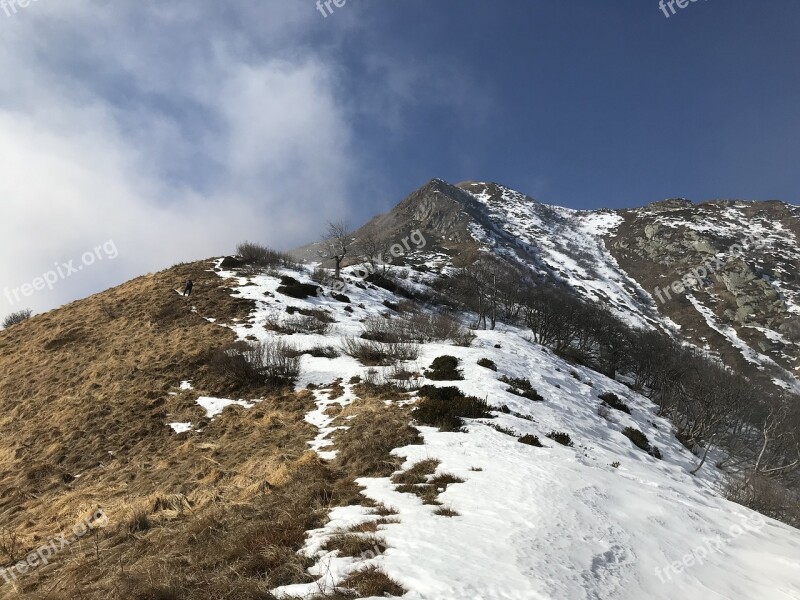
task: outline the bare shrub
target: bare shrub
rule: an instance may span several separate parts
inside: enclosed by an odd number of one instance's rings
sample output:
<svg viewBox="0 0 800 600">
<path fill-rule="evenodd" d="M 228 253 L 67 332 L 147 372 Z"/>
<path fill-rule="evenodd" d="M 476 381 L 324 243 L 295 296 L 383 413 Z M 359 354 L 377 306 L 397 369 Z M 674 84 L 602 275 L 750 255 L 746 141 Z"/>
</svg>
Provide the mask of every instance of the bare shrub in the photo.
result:
<svg viewBox="0 0 800 600">
<path fill-rule="evenodd" d="M 283 340 L 277 340 L 250 345 L 236 344 L 229 348 L 220 350 L 212 355 L 211 367 L 225 376 L 233 382 L 241 386 L 264 385 L 275 388 L 293 384 L 300 372 L 300 360 L 295 348 Z"/>
<path fill-rule="evenodd" d="M 405 391 L 413 391 L 419 389 L 419 384 L 423 376 L 416 370 L 412 370 L 406 367 L 399 365 L 393 365 L 388 371 L 385 376 L 386 381 L 392 385 Z"/>
<path fill-rule="evenodd" d="M 341 356 L 340 352 L 331 346 L 315 346 L 315 347 L 302 351 L 298 351 L 299 355 L 306 354 L 316 358 L 324 358 L 333 359 Z"/>
<path fill-rule="evenodd" d="M 327 269 L 317 266 L 312 271 L 310 276 L 311 280 L 316 283 L 323 284 L 328 284 L 333 280 Z"/>
<path fill-rule="evenodd" d="M 461 514 L 449 507 L 442 506 L 433 511 L 435 515 L 446 517 L 457 517 Z"/>
<path fill-rule="evenodd" d="M 282 267 L 295 269 L 302 266 L 288 254 L 283 252 L 280 252 L 266 246 L 251 242 L 245 241 L 237 246 L 236 252 L 242 259 L 245 264 L 251 267 L 268 268 L 275 268 Z"/>
<path fill-rule="evenodd" d="M 445 314 L 439 313 L 427 313 L 417 312 L 406 315 L 406 320 L 410 328 L 417 335 L 420 342 L 453 341 L 461 340 L 470 332 L 459 322 L 453 318 Z"/>
<path fill-rule="evenodd" d="M 400 318 L 388 318 L 377 316 L 373 316 L 368 318 L 365 322 L 365 330 L 361 338 L 378 342 L 388 343 L 392 343 L 420 341 L 408 322 Z"/>
<path fill-rule="evenodd" d="M 5 528 L 0 529 L 0 551 L 5 555 L 8 562 L 15 563 L 23 550 L 21 540 L 16 531 Z"/>
<path fill-rule="evenodd" d="M 284 317 L 276 311 L 269 314 L 266 318 L 264 324 L 266 329 L 280 333 L 287 334 L 303 333 L 325 335 L 329 333 L 331 329 L 331 324 L 329 319 L 323 320 L 316 315 L 292 314 Z"/>
<path fill-rule="evenodd" d="M 472 345 L 477 336 L 469 329 L 464 328 L 460 334 L 453 339 L 453 343 L 458 346 L 464 347 L 468 347 Z"/>
<path fill-rule="evenodd" d="M 363 364 L 367 366 L 392 365 L 402 361 L 415 360 L 419 357 L 419 350 L 416 345 L 402 342 L 396 342 L 384 343 L 351 337 L 342 338 L 341 348 L 344 353 L 358 360 Z"/>
<path fill-rule="evenodd" d="M 444 314 L 436 313 L 424 313 L 403 307 L 405 311 L 402 316 L 395 318 L 371 317 L 365 321 L 365 331 L 362 337 L 380 342 L 408 342 L 427 343 L 445 341 L 449 341 L 461 346 L 469 346 L 475 338 L 474 334 L 456 320 Z M 401 309 L 400 305 L 387 306 L 397 311 Z"/>
<path fill-rule="evenodd" d="M 29 319 L 32 315 L 32 311 L 29 309 L 24 309 L 10 314 L 4 318 L 3 323 L 3 328 L 8 328 Z"/>
<path fill-rule="evenodd" d="M 800 527 L 800 495 L 786 488 L 778 482 L 760 474 L 747 473 L 743 475 L 729 477 L 723 487 L 722 492 L 727 499 L 738 504 L 745 506 L 762 514 L 796 527 Z"/>
<path fill-rule="evenodd" d="M 335 323 L 336 321 L 333 315 L 324 309 L 318 308 L 313 308 L 291 307 L 292 306 L 286 308 L 286 312 L 291 315 L 298 313 L 304 316 L 314 317 L 314 318 L 325 323 Z"/>
</svg>

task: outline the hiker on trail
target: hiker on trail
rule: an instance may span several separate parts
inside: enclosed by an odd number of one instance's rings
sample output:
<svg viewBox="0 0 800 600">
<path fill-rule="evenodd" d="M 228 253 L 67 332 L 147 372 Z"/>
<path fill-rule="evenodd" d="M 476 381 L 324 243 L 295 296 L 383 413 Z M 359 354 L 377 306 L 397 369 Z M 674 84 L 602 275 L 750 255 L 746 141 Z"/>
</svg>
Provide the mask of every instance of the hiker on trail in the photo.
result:
<svg viewBox="0 0 800 600">
<path fill-rule="evenodd" d="M 191 296 L 192 291 L 193 287 L 193 280 L 189 279 L 186 284 L 183 296 Z"/>
</svg>

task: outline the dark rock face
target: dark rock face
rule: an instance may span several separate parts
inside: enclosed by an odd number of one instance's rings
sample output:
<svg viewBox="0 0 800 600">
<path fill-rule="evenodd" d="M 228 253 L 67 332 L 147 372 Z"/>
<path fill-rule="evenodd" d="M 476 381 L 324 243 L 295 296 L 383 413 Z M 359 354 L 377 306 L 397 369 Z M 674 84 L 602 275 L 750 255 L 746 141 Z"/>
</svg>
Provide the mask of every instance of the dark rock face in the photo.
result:
<svg viewBox="0 0 800 600">
<path fill-rule="evenodd" d="M 797 330 L 800 319 L 800 253 L 797 242 L 798 208 L 778 202 L 719 201 L 688 207 L 679 202 L 667 201 L 635 210 L 621 211 L 624 221 L 617 230 L 617 236 L 608 246 L 622 268 L 657 298 L 659 289 L 665 301 L 659 303 L 661 312 L 683 327 L 692 341 L 703 343 L 738 367 L 748 369 L 724 343 L 695 306 L 687 306 L 685 299 L 687 291 L 719 326 L 729 328 L 753 349 L 796 374 L 800 361 Z M 677 294 L 670 288 L 677 280 L 686 289 Z"/>
</svg>

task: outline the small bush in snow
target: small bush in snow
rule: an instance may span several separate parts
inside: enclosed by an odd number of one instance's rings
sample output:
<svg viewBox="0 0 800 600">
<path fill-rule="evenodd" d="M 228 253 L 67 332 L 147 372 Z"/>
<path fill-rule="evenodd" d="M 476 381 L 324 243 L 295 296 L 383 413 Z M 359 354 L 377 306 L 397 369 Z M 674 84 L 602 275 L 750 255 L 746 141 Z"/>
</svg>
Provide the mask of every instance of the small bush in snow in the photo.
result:
<svg viewBox="0 0 800 600">
<path fill-rule="evenodd" d="M 443 381 L 462 380 L 464 379 L 462 371 L 458 369 L 459 359 L 453 356 L 447 355 L 443 355 L 434 359 L 429 369 L 426 373 L 426 377 L 432 380 Z"/>
<path fill-rule="evenodd" d="M 763 474 L 757 474 L 750 471 L 739 475 L 731 476 L 723 485 L 722 492 L 728 500 L 747 507 L 762 514 L 796 527 L 800 527 L 800 494 L 788 488 L 778 480 L 772 479 Z"/>
<path fill-rule="evenodd" d="M 464 397 L 464 395 L 459 388 L 452 386 L 439 387 L 431 385 L 424 385 L 419 391 L 419 395 L 434 400 L 440 400 L 447 401 Z"/>
<path fill-rule="evenodd" d="M 619 411 L 631 414 L 631 410 L 616 394 L 612 393 L 604 393 L 598 397 L 606 403 L 610 407 Z"/>
<path fill-rule="evenodd" d="M 464 425 L 463 418 L 492 418 L 490 408 L 486 402 L 477 398 L 465 396 L 455 388 L 441 388 L 447 392 L 436 392 L 437 388 L 430 386 L 424 386 L 420 391 L 420 398 L 413 412 L 414 418 L 422 424 L 438 427 L 443 431 L 461 431 Z M 456 389 L 457 393 L 450 391 Z M 427 396 L 431 393 L 434 397 Z M 441 399 L 446 396 L 449 399 Z"/>
<path fill-rule="evenodd" d="M 544 401 L 544 399 L 533 387 L 529 380 L 522 378 L 511 378 L 503 375 L 499 380 L 510 385 L 506 391 L 515 395 L 526 398 L 533 401 Z"/>
<path fill-rule="evenodd" d="M 340 584 L 343 589 L 354 590 L 358 595 L 358 597 L 399 597 L 404 595 L 407 591 L 402 586 L 387 575 L 378 566 L 371 566 L 360 570 L 351 572 Z"/>
<path fill-rule="evenodd" d="M 413 331 L 403 319 L 397 318 L 390 318 L 379 316 L 373 316 L 366 319 L 365 324 L 365 330 L 361 337 L 367 340 L 385 343 L 412 342 L 417 339 Z"/>
<path fill-rule="evenodd" d="M 639 430 L 632 427 L 627 427 L 621 432 L 627 437 L 639 448 L 647 452 L 650 452 L 650 443 L 646 435 Z"/>
<path fill-rule="evenodd" d="M 660 451 L 657 447 L 651 445 L 646 435 L 639 430 L 632 427 L 626 427 L 622 433 L 627 437 L 639 448 L 648 453 L 655 458 L 660 460 L 662 459 L 662 455 Z"/>
<path fill-rule="evenodd" d="M 304 333 L 309 334 L 313 333 L 323 335 L 329 333 L 331 326 L 330 322 L 321 320 L 314 316 L 298 314 L 291 314 L 290 316 L 281 318 L 278 314 L 274 313 L 266 318 L 264 325 L 266 329 L 280 333 L 287 334 Z"/>
<path fill-rule="evenodd" d="M 312 281 L 321 284 L 328 284 L 332 281 L 332 277 L 326 269 L 319 267 L 315 267 L 311 273 L 310 277 Z"/>
<path fill-rule="evenodd" d="M 491 427 L 497 431 L 506 435 L 517 438 L 519 434 L 514 430 L 512 428 L 503 426 L 498 424 L 492 424 Z"/>
<path fill-rule="evenodd" d="M 396 304 L 384 302 L 384 306 L 403 314 L 396 318 L 374 317 L 367 319 L 365 326 L 364 338 L 383 342 L 392 341 L 426 343 L 441 341 L 451 341 L 457 345 L 464 345 L 468 346 L 471 342 L 470 336 L 475 337 L 471 332 L 454 319 L 444 314 L 419 312 L 415 307 L 408 308 L 406 303 Z"/>
<path fill-rule="evenodd" d="M 532 434 L 528 434 L 518 438 L 518 442 L 529 445 L 537 447 L 543 447 L 538 437 Z"/>
<path fill-rule="evenodd" d="M 477 363 L 478 365 L 493 371 L 497 371 L 497 365 L 491 360 L 487 358 L 481 358 Z"/>
<path fill-rule="evenodd" d="M 428 342 L 450 340 L 455 342 L 463 338 L 464 335 L 469 332 L 461 323 L 446 314 L 435 313 L 411 312 L 405 316 L 412 329 L 417 332 L 424 340 Z"/>
<path fill-rule="evenodd" d="M 316 358 L 323 358 L 334 359 L 342 355 L 333 346 L 316 346 L 306 350 L 297 350 L 293 352 L 298 356 L 302 356 L 304 353 Z"/>
<path fill-rule="evenodd" d="M 415 360 L 419 357 L 419 348 L 413 344 L 399 342 L 393 343 L 384 343 L 345 336 L 342 340 L 341 348 L 344 353 L 358 360 L 363 364 L 367 366 L 392 365 L 402 361 Z"/>
<path fill-rule="evenodd" d="M 29 309 L 25 309 L 12 313 L 5 317 L 3 321 L 3 328 L 8 328 L 29 319 L 32 315 L 32 311 Z"/>
<path fill-rule="evenodd" d="M 434 509 L 434 514 L 438 516 L 451 517 L 457 517 L 461 514 L 449 507 L 441 506 L 435 510 Z"/>
<path fill-rule="evenodd" d="M 302 283 L 290 276 L 281 276 L 281 284 L 276 291 L 287 296 L 299 299 L 304 299 L 311 296 L 316 296 L 319 289 L 319 285 Z"/>
<path fill-rule="evenodd" d="M 564 432 L 559 432 L 553 431 L 549 433 L 545 436 L 562 445 L 573 448 L 574 444 L 571 439 L 570 435 Z"/>
<path fill-rule="evenodd" d="M 461 335 L 454 338 L 453 339 L 454 344 L 461 347 L 468 347 L 472 345 L 477 336 L 469 329 L 464 329 Z"/>
</svg>

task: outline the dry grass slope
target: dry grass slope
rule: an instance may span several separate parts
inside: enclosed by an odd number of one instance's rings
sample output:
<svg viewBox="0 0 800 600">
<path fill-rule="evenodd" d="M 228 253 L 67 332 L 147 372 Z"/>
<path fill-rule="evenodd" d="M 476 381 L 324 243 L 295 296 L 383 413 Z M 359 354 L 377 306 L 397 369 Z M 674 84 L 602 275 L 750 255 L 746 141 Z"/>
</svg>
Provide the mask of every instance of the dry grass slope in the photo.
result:
<svg viewBox="0 0 800 600">
<path fill-rule="evenodd" d="M 0 543 L 0 567 L 7 567 L 99 507 L 110 519 L 109 526 L 68 546 L 49 563 L 8 584 L 0 578 L 0 598 L 165 600 L 268 599 L 273 586 L 308 581 L 307 562 L 295 553 L 304 543 L 306 530 L 324 525 L 331 506 L 362 502 L 354 475 L 390 471 L 393 461 L 385 444 L 362 463 L 326 464 L 308 450 L 307 441 L 317 433 L 303 418 L 315 406 L 311 392 L 238 387 L 208 366 L 209 355 L 234 343 L 234 333 L 218 324 L 248 317 L 251 304 L 234 298 L 206 260 L 149 275 L 0 332 L 0 539 L 16 539 L 14 547 Z M 199 395 L 263 400 L 250 410 L 232 407 L 211 422 L 195 401 Z M 175 434 L 166 423 L 189 420 L 203 431 Z M 380 575 L 354 577 L 351 588 L 368 591 Z M 189 302 L 174 291 L 190 276 L 196 284 Z M 409 415 L 389 412 L 380 425 L 408 424 Z M 400 446 L 417 433 L 404 427 L 396 441 Z M 378 401 L 365 401 L 364 412 L 378 413 Z M 341 438 L 345 457 L 357 441 Z M 178 383 L 192 379 L 194 390 L 179 390 Z"/>
</svg>

